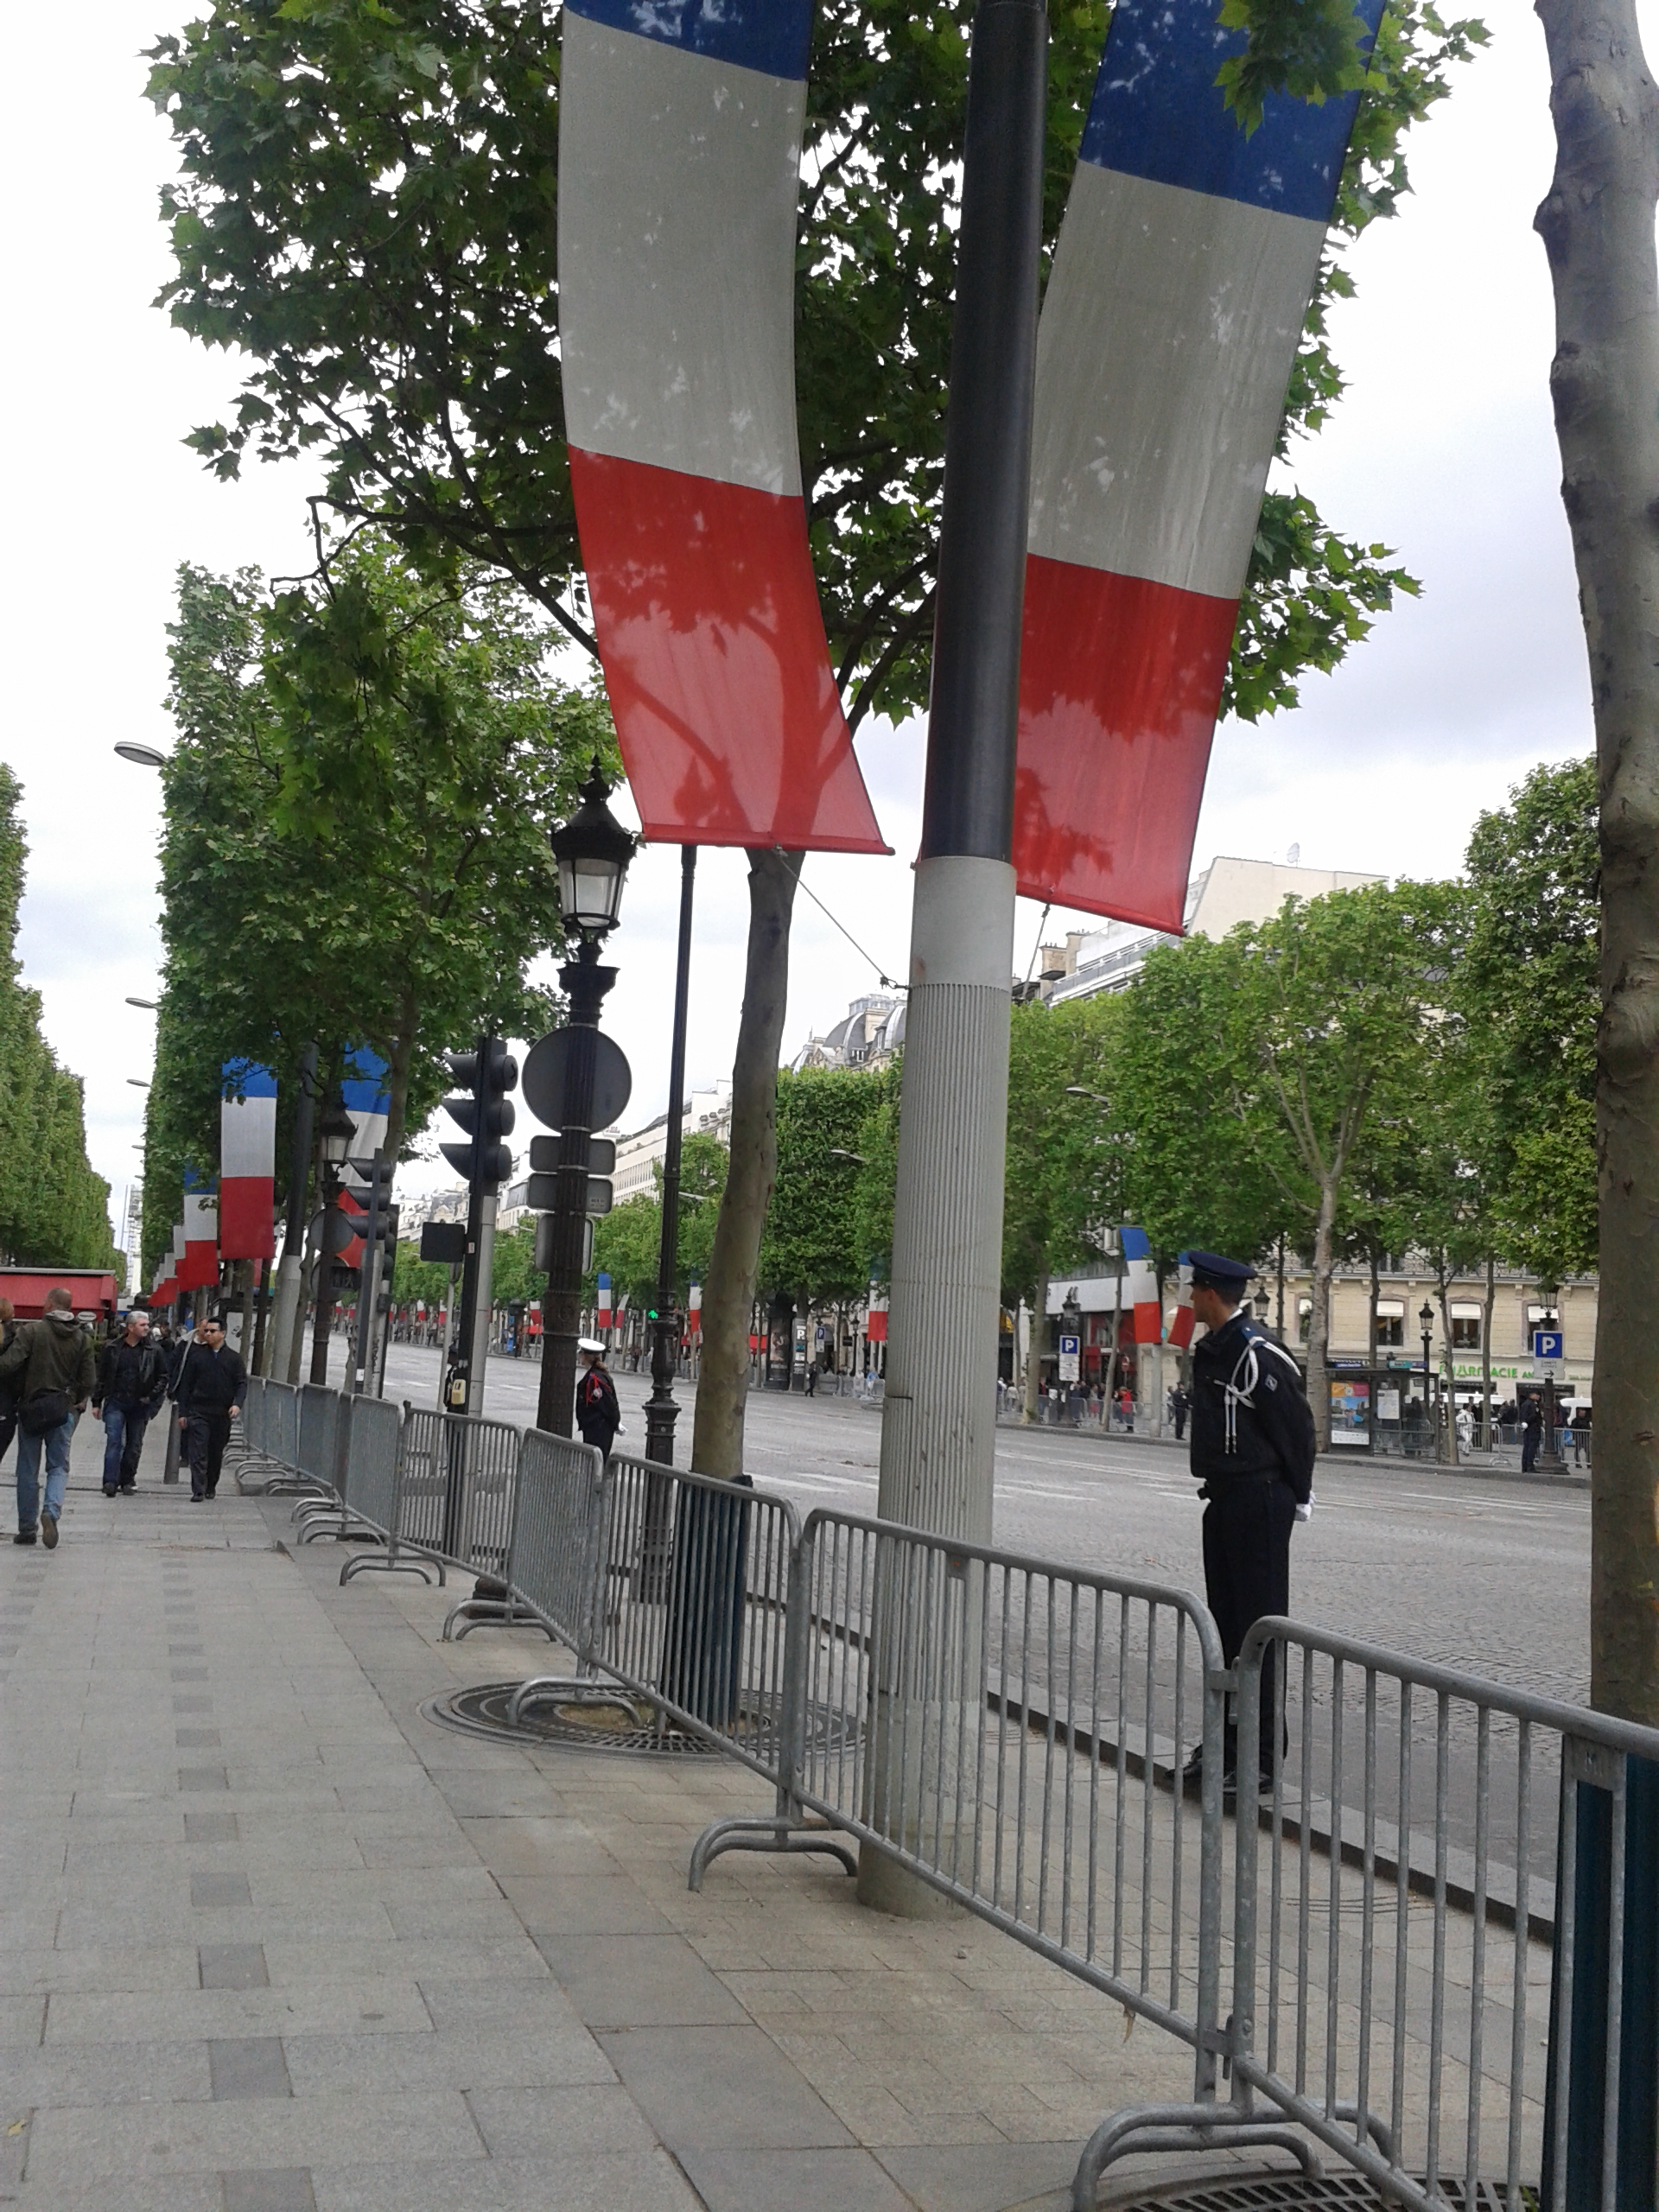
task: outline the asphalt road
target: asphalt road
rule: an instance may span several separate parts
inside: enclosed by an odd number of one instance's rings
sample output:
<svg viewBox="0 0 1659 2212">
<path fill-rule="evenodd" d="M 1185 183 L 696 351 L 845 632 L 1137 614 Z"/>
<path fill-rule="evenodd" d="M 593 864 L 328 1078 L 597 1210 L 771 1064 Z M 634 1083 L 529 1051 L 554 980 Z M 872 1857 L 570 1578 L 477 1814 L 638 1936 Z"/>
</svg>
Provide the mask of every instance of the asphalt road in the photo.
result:
<svg viewBox="0 0 1659 2212">
<path fill-rule="evenodd" d="M 1296 1529 L 1292 1552 L 1293 1612 L 1300 1618 L 1574 1703 L 1588 1700 L 1589 1500 L 1586 1492 L 1432 1469 L 1321 1461 L 1313 1521 Z M 995 1536 L 1001 1545 L 1067 1562 L 1126 1572 L 1201 1588 L 1200 1513 L 1181 1449 L 1149 1440 L 1002 1428 L 997 1440 Z M 783 1491 L 804 1511 L 824 1505 L 873 1515 L 876 1504 L 880 1415 L 851 1399 L 791 1397 L 757 1392 L 749 1400 L 746 1463 L 757 1483 Z M 484 1411 L 517 1422 L 533 1418 L 540 1371 L 536 1363 L 491 1359 Z M 435 1402 L 437 1351 L 394 1345 L 387 1388 L 424 1404 Z M 617 1377 L 624 1414 L 623 1449 L 642 1451 L 646 1376 Z M 680 1463 L 690 1447 L 691 1389 L 681 1385 Z"/>
</svg>

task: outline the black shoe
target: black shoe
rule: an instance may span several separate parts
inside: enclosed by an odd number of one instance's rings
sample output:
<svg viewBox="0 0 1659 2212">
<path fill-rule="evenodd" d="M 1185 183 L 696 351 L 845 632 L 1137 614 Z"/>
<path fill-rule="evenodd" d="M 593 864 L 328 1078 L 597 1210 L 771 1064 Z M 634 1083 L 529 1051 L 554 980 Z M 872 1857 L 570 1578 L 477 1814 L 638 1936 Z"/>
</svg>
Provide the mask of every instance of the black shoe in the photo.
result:
<svg viewBox="0 0 1659 2212">
<path fill-rule="evenodd" d="M 217 1493 L 216 1486 L 207 1490 L 205 1495 L 209 1502 L 215 1501 Z"/>
<path fill-rule="evenodd" d="M 137 1486 L 135 1483 L 128 1483 L 120 1485 L 120 1494 L 129 1496 L 136 1494 Z"/>
<path fill-rule="evenodd" d="M 206 1502 L 205 1494 L 200 1492 L 192 1491 L 189 1502 L 197 1503 Z"/>
<path fill-rule="evenodd" d="M 34 1546 L 37 1541 L 37 1534 L 35 1529 L 31 1529 L 18 1531 L 11 1540 L 15 1546 Z"/>
<path fill-rule="evenodd" d="M 112 1486 L 105 1485 L 103 1489 L 103 1495 L 108 1497 L 112 1497 L 117 1495 L 117 1488 Z"/>
<path fill-rule="evenodd" d="M 43 1510 L 41 1521 L 41 1535 L 42 1542 L 47 1548 L 55 1548 L 59 1539 L 57 1516 Z"/>
</svg>

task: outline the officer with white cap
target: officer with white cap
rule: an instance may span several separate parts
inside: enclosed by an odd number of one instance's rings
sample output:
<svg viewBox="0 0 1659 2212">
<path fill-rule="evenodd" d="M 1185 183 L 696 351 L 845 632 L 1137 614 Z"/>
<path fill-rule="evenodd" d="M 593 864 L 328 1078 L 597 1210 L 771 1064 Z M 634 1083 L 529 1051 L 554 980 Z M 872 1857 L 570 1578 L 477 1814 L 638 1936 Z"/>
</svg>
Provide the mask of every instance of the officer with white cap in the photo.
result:
<svg viewBox="0 0 1659 2212">
<path fill-rule="evenodd" d="M 581 1338 L 577 1348 L 585 1365 L 576 1384 L 575 1421 L 584 1441 L 607 1455 L 620 1423 L 620 1407 L 614 1383 L 603 1364 L 605 1347 L 601 1340 Z"/>
<path fill-rule="evenodd" d="M 1191 1252 L 1193 1316 L 1207 1331 L 1192 1351 L 1191 1468 L 1207 1502 L 1202 1529 L 1206 1599 L 1219 1630 L 1225 1662 L 1231 1666 L 1252 1624 L 1263 1615 L 1283 1615 L 1289 1610 L 1289 1541 L 1294 1522 L 1311 1516 L 1315 1428 L 1295 1358 L 1240 1309 L 1253 1268 L 1222 1255 Z M 1270 1784 L 1274 1743 L 1274 1653 L 1265 1655 L 1262 1680 L 1260 1776 Z M 1224 1787 L 1234 1788 L 1237 1751 L 1235 1723 L 1229 1718 Z M 1187 1773 L 1196 1775 L 1201 1762 L 1195 1756 Z"/>
</svg>

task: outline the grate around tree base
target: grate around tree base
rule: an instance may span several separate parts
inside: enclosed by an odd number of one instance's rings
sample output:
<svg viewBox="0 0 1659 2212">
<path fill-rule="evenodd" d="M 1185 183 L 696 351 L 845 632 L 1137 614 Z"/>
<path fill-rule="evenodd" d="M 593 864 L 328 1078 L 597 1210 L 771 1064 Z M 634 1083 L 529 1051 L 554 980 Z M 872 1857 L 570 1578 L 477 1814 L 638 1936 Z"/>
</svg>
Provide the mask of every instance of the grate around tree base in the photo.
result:
<svg viewBox="0 0 1659 2212">
<path fill-rule="evenodd" d="M 1388 2202 L 1366 2177 L 1353 2171 L 1328 2171 L 1316 2179 L 1293 2167 L 1168 2185 L 1109 2201 L 1110 2212 L 1373 2212 Z M 1471 2197 L 1462 2179 L 1440 2178 L 1437 2193 L 1450 2212 L 1504 2212 L 1506 2192 L 1503 2185 L 1482 2180 Z M 1536 2190 L 1522 2188 L 1522 2204 L 1535 2209 L 1539 2200 Z M 1420 2186 L 1427 2186 L 1422 2176 L 1414 2176 Z"/>
<path fill-rule="evenodd" d="M 636 1699 L 620 1690 L 600 1690 L 590 1696 L 532 1704 L 515 1727 L 508 1719 L 509 1703 L 521 1684 L 517 1681 L 474 1686 L 429 1700 L 420 1709 L 424 1719 L 492 1740 L 639 1756 L 702 1758 L 719 1755 L 717 1747 L 678 1729 L 646 1700 Z"/>
<path fill-rule="evenodd" d="M 519 1682 L 480 1684 L 431 1699 L 420 1708 L 424 1718 L 491 1740 L 657 1757 L 719 1757 L 728 1747 L 747 1752 L 771 1770 L 779 1758 L 778 1700 L 762 1693 L 746 1692 L 735 1714 L 721 1729 L 730 1746 L 709 1743 L 681 1729 L 651 1701 L 615 1686 L 594 1682 L 580 1695 L 531 1704 L 516 1727 L 508 1721 L 508 1707 Z M 814 1750 L 833 1752 L 852 1748 L 858 1739 L 858 1724 L 832 1707 L 813 1704 L 808 1714 L 808 1743 Z"/>
</svg>

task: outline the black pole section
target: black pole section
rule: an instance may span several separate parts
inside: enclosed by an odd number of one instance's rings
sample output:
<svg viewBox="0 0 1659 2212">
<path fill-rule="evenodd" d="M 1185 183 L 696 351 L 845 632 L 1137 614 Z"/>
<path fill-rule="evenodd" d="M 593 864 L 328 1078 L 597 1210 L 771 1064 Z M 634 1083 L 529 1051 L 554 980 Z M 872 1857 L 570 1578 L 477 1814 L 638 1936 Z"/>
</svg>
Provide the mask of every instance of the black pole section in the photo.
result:
<svg viewBox="0 0 1659 2212">
<path fill-rule="evenodd" d="M 567 995 L 570 1043 L 565 1072 L 556 1206 L 552 1214 L 551 1260 L 543 1305 L 543 1352 L 538 1395 L 537 1426 L 545 1432 L 569 1437 L 573 1432 L 579 1319 L 600 1010 L 618 971 L 600 965 L 597 942 L 584 937 L 576 959 L 562 967 L 559 981 Z"/>
<path fill-rule="evenodd" d="M 669 1103 L 661 1197 L 662 1217 L 656 1319 L 653 1325 L 652 1361 L 652 1391 L 645 1405 L 645 1458 L 667 1466 L 674 1465 L 674 1441 L 678 1408 L 671 1389 L 677 1369 L 679 1321 L 677 1305 L 678 1237 L 685 1058 L 696 847 L 682 847 L 682 876 L 675 996 L 669 1080 Z"/>
<path fill-rule="evenodd" d="M 483 1112 L 486 1092 L 486 1071 L 491 1039 L 481 1036 L 476 1047 L 474 1086 L 475 1109 L 468 1187 L 467 1234 L 458 1324 L 452 1342 L 444 1394 L 446 1411 L 466 1414 L 470 1409 L 473 1387 L 472 1358 L 477 1305 L 480 1292 L 480 1262 L 484 1185 L 479 1169 L 483 1143 Z M 482 1285 L 482 1295 L 489 1297 L 489 1285 Z"/>
<path fill-rule="evenodd" d="M 299 1065 L 283 1250 L 283 1259 L 302 1260 L 307 1229 L 307 1201 L 318 1089 L 319 1046 L 314 1041 L 304 1047 Z"/>
<path fill-rule="evenodd" d="M 982 0 L 974 19 L 952 349 L 921 858 L 964 855 L 1005 861 L 1010 859 L 1039 265 L 1046 106 L 1046 12 L 1041 0 Z"/>
<path fill-rule="evenodd" d="M 324 1212 L 316 1268 L 316 1282 L 309 1380 L 312 1384 L 327 1385 L 330 1338 L 335 1300 L 333 1277 L 336 1259 L 344 1244 L 340 1230 L 341 1177 L 334 1163 L 324 1162 Z"/>
</svg>

